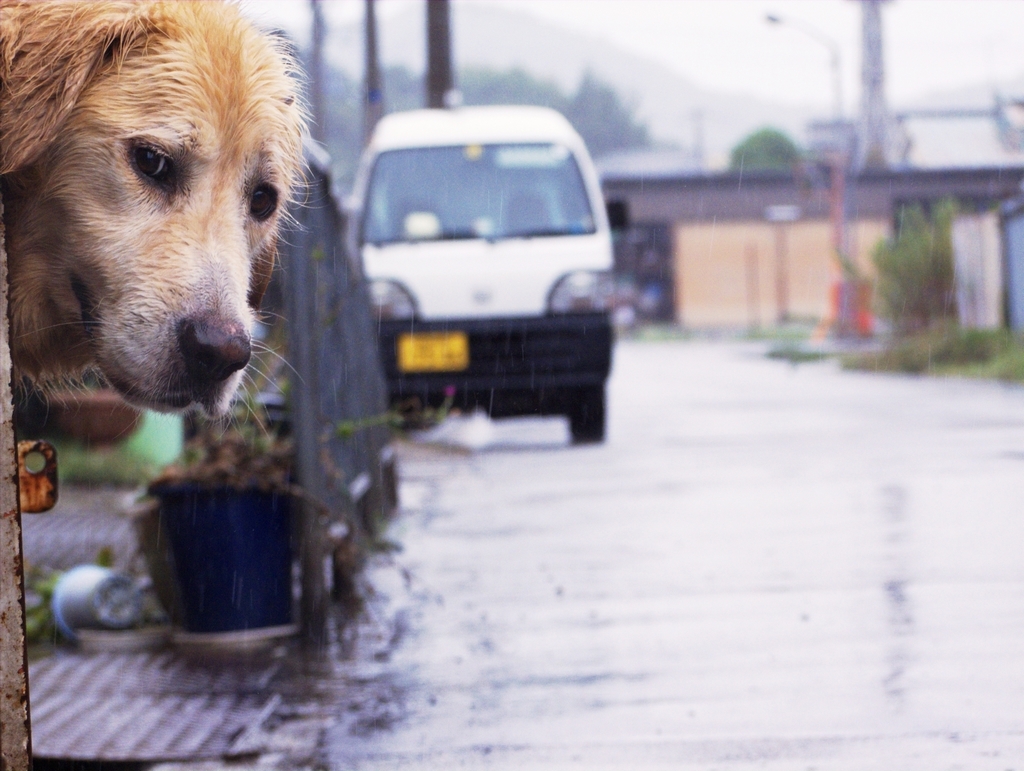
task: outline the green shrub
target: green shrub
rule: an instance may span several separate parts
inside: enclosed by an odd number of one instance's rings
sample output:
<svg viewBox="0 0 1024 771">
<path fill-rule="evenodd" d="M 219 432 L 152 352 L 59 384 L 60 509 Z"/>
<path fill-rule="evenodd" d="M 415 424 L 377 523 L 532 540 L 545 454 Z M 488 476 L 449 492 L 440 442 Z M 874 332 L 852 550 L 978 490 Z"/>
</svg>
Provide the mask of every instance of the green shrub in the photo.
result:
<svg viewBox="0 0 1024 771">
<path fill-rule="evenodd" d="M 950 199 L 935 205 L 930 221 L 918 205 L 903 209 L 895 238 L 882 241 L 876 247 L 873 256 L 878 275 L 877 294 L 880 315 L 891 323 L 896 334 L 903 335 L 921 331 L 955 318 L 954 270 L 951 227 L 957 204 Z"/>
</svg>

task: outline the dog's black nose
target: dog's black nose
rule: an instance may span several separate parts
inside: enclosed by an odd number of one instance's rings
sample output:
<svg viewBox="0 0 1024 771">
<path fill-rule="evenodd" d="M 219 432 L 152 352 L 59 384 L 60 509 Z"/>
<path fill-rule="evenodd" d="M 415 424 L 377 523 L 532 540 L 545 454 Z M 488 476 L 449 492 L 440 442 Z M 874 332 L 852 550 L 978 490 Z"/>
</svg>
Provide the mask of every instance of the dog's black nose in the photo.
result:
<svg viewBox="0 0 1024 771">
<path fill-rule="evenodd" d="M 181 321 L 178 330 L 178 343 L 190 375 L 198 381 L 209 383 L 219 382 L 246 366 L 251 356 L 250 338 L 242 326 L 236 323 L 218 322 L 212 319 L 191 318 Z"/>
</svg>

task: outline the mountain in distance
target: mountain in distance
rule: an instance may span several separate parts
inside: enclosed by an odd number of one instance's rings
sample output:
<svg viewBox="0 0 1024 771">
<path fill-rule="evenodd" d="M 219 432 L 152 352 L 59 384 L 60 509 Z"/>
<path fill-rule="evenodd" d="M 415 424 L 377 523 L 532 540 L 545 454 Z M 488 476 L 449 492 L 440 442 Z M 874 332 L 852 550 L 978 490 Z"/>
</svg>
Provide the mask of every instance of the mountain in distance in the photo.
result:
<svg viewBox="0 0 1024 771">
<path fill-rule="evenodd" d="M 453 4 L 453 56 L 456 67 L 484 67 L 496 70 L 519 68 L 537 78 L 555 82 L 567 94 L 575 90 L 587 69 L 617 89 L 627 102 L 635 105 L 638 117 L 648 125 L 656 142 L 691 149 L 699 132 L 702 137 L 704 154 L 709 167 L 725 166 L 730 149 L 750 132 L 764 125 L 779 127 L 801 142 L 806 121 L 814 116 L 815 110 L 771 103 L 749 96 L 706 91 L 661 64 L 624 51 L 611 44 L 502 7 Z M 415 72 L 423 72 L 425 59 L 425 19 L 421 4 L 416 4 L 389 18 L 379 17 L 380 54 L 383 64 L 404 66 Z M 363 69 L 362 23 L 332 28 L 329 41 L 329 55 L 333 63 L 357 78 Z"/>
<path fill-rule="evenodd" d="M 649 127 L 654 141 L 690 151 L 701 134 L 706 166 L 713 169 L 727 166 L 729 150 L 750 132 L 769 124 L 788 133 L 800 144 L 805 144 L 807 121 L 824 117 L 819 109 L 774 103 L 743 94 L 708 91 L 660 63 L 626 52 L 605 41 L 499 6 L 453 4 L 453 55 L 456 67 L 484 67 L 496 70 L 519 68 L 537 78 L 555 82 L 566 94 L 574 91 L 587 69 L 617 89 Z M 1024 154 L 1003 149 L 993 121 L 975 118 L 960 120 L 908 120 L 905 125 L 913 143 L 909 161 L 921 167 L 1024 164 Z M 384 64 L 402 66 L 422 74 L 425 60 L 425 23 L 423 3 L 414 3 L 389 18 L 379 13 L 380 56 Z M 934 93 L 892 109 L 927 107 L 991 107 L 995 90 L 1007 97 L 1024 97 L 1024 75 L 1007 82 L 956 88 Z M 357 78 L 363 70 L 363 28 L 362 22 L 332 27 L 327 52 L 334 64 Z"/>
</svg>

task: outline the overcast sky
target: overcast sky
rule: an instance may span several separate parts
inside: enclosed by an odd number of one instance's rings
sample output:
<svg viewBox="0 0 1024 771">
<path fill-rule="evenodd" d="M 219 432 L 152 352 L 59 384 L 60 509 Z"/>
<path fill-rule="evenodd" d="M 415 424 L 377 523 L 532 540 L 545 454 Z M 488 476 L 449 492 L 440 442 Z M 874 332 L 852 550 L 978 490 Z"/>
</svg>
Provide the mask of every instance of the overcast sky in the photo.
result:
<svg viewBox="0 0 1024 771">
<path fill-rule="evenodd" d="M 612 43 L 632 53 L 652 58 L 706 89 L 746 93 L 787 104 L 832 104 L 827 48 L 794 28 L 766 24 L 766 12 L 811 25 L 841 46 L 846 107 L 854 107 L 859 93 L 860 8 L 856 0 L 454 0 L 456 23 L 460 4 L 497 4 Z M 1024 78 L 1024 0 L 894 0 L 883 8 L 887 85 L 890 104 L 901 105 L 936 91 Z M 242 0 L 252 14 L 268 23 L 286 28 L 301 40 L 308 38 L 309 8 L 308 0 Z M 325 0 L 324 5 L 330 24 L 352 23 L 362 18 L 364 0 Z M 381 19 L 423 4 L 424 0 L 377 0 Z"/>
</svg>

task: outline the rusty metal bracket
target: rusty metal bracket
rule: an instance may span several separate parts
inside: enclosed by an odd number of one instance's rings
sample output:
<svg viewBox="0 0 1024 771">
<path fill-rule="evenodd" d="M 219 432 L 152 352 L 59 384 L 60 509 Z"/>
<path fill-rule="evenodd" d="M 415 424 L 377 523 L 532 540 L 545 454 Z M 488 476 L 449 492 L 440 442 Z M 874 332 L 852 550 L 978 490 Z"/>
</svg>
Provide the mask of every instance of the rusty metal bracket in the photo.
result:
<svg viewBox="0 0 1024 771">
<path fill-rule="evenodd" d="M 56 504 L 58 496 L 57 465 L 57 456 L 55 448 L 48 442 L 40 440 L 31 440 L 18 442 L 18 467 L 20 508 L 22 513 L 40 513 L 48 511 Z"/>
</svg>

